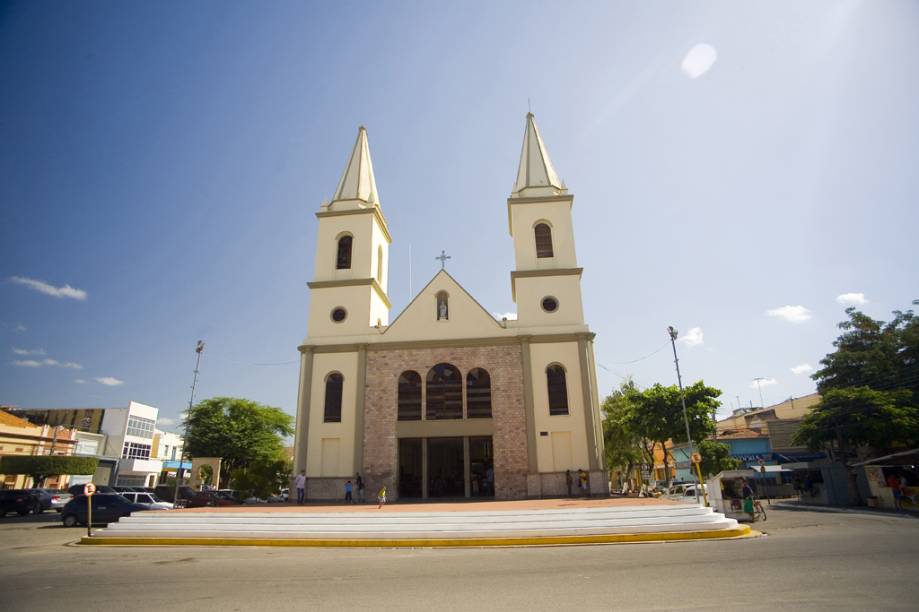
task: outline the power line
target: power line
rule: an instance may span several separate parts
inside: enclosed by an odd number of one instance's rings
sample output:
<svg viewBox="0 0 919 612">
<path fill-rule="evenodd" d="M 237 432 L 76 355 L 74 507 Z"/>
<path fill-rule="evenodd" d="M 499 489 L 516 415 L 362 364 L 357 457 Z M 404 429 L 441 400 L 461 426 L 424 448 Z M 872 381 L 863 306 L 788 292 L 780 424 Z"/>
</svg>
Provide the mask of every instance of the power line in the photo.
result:
<svg viewBox="0 0 919 612">
<path fill-rule="evenodd" d="M 670 343 L 666 342 L 652 352 L 642 357 L 630 361 L 616 362 L 610 362 L 614 365 L 625 365 L 639 362 L 651 357 L 658 353 L 665 348 Z M 604 365 L 604 369 L 608 369 Z"/>
</svg>

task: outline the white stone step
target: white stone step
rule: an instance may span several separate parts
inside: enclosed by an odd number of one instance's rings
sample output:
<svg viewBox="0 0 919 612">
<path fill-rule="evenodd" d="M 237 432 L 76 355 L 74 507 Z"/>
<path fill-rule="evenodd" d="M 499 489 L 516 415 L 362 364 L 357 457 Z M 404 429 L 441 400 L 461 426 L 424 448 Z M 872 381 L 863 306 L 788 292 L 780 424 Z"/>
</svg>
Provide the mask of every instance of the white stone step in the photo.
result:
<svg viewBox="0 0 919 612">
<path fill-rule="evenodd" d="M 140 512 L 98 531 L 100 536 L 119 537 L 155 536 L 190 537 L 269 537 L 317 539 L 327 538 L 366 539 L 406 538 L 410 539 L 496 537 L 509 537 L 710 531 L 730 530 L 737 527 L 737 522 L 707 508 L 691 505 L 578 508 L 554 510 L 535 510 L 448 512 L 393 512 L 355 511 L 334 513 L 233 511 L 227 512 Z"/>
</svg>

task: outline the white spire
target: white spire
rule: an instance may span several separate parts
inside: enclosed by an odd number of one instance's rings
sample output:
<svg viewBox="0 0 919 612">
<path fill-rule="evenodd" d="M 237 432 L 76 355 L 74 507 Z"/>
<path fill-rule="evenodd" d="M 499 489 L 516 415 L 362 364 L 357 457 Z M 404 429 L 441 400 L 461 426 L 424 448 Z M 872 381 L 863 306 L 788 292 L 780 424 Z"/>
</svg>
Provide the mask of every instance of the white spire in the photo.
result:
<svg viewBox="0 0 919 612">
<path fill-rule="evenodd" d="M 369 148 L 366 130 L 364 126 L 360 126 L 357 138 L 351 156 L 332 199 L 332 203 L 342 200 L 360 200 L 372 205 L 379 205 L 375 180 Z"/>
<path fill-rule="evenodd" d="M 518 172 L 512 196 L 517 197 L 528 195 L 551 195 L 565 191 L 565 187 L 558 177 L 556 173 L 535 122 L 535 117 L 532 113 L 528 113 L 526 127 Z M 528 193 L 522 193 L 527 189 L 534 189 Z"/>
</svg>

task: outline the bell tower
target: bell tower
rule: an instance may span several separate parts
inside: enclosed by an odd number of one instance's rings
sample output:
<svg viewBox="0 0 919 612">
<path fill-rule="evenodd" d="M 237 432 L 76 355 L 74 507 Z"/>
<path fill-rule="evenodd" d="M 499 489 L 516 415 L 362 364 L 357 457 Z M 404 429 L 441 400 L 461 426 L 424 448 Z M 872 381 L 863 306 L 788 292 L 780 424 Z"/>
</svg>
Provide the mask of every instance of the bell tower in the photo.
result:
<svg viewBox="0 0 919 612">
<path fill-rule="evenodd" d="M 580 283 L 582 269 L 577 266 L 571 211 L 574 199 L 558 176 L 553 166 L 532 113 L 528 113 L 519 167 L 513 191 L 507 201 L 509 230 L 514 242 L 516 269 L 511 273 L 512 295 L 517 306 L 519 326 L 557 326 L 584 325 Z"/>
<path fill-rule="evenodd" d="M 307 283 L 311 290 L 308 324 L 308 337 L 340 336 L 366 334 L 369 326 L 388 325 L 391 305 L 387 295 L 388 277 L 388 253 L 391 237 L 381 210 L 373 170 L 366 129 L 361 125 L 350 157 L 331 201 L 322 205 L 317 213 L 318 225 L 313 281 Z"/>
</svg>

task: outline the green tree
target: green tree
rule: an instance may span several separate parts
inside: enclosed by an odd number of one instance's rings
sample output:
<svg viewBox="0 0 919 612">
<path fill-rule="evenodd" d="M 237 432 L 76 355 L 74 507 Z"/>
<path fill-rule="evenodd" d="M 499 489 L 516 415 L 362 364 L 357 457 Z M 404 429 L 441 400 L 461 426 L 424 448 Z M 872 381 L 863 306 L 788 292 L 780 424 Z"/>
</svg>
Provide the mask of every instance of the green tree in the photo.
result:
<svg viewBox="0 0 919 612">
<path fill-rule="evenodd" d="M 627 477 L 631 476 L 635 466 L 642 461 L 642 451 L 643 445 L 641 437 L 630 428 L 628 420 L 630 399 L 632 395 L 640 392 L 630 378 L 621 384 L 619 388 L 606 397 L 602 406 L 605 462 L 608 470 L 622 470 Z"/>
<path fill-rule="evenodd" d="M 845 461 L 847 455 L 858 447 L 867 446 L 879 453 L 900 446 L 915 446 L 919 441 L 919 407 L 912 403 L 912 393 L 907 389 L 892 391 L 878 391 L 865 386 L 826 390 L 819 405 L 805 417 L 793 437 L 793 442 L 817 450 L 828 448 L 834 449 L 841 460 Z"/>
<path fill-rule="evenodd" d="M 185 452 L 192 457 L 218 457 L 222 458 L 221 486 L 232 480 L 236 472 L 256 464 L 271 462 L 278 458 L 282 451 L 284 438 L 293 435 L 293 418 L 278 408 L 262 405 L 247 399 L 218 397 L 205 400 L 192 407 L 185 420 L 186 429 Z"/>
<path fill-rule="evenodd" d="M 710 476 L 726 470 L 738 469 L 742 466 L 742 462 L 736 458 L 730 457 L 730 447 L 726 444 L 710 439 L 706 439 L 698 442 L 698 451 L 701 456 L 701 462 L 700 467 L 704 476 Z"/>
<path fill-rule="evenodd" d="M 98 459 L 94 457 L 47 455 L 40 456 L 30 455 L 10 455 L 0 458 L 0 473 L 7 474 L 24 474 L 32 477 L 35 488 L 40 488 L 47 477 L 54 475 L 89 475 L 94 474 L 98 466 Z"/>
<path fill-rule="evenodd" d="M 666 478 L 670 479 L 666 441 L 671 440 L 675 443 L 685 443 L 687 439 L 680 390 L 676 385 L 666 386 L 656 385 L 639 392 L 633 392 L 628 395 L 629 401 L 627 405 L 628 412 L 625 420 L 627 427 L 639 437 L 651 442 L 651 455 L 658 445 L 663 449 Z M 694 441 L 710 437 L 715 431 L 715 422 L 713 416 L 720 404 L 717 398 L 721 395 L 721 391 L 715 388 L 706 386 L 702 380 L 684 388 L 686 410 L 691 435 Z"/>
<path fill-rule="evenodd" d="M 232 487 L 241 493 L 242 498 L 253 496 L 265 499 L 275 494 L 282 488 L 289 485 L 292 468 L 290 461 L 285 457 L 280 455 L 270 460 L 259 460 L 235 471 L 231 482 Z"/>
<path fill-rule="evenodd" d="M 912 396 L 912 403 L 919 403 L 919 317 L 915 316 L 912 310 L 893 312 L 894 318 L 889 322 L 873 319 L 854 308 L 847 308 L 848 319 L 837 325 L 843 331 L 833 344 L 836 349 L 821 360 L 822 367 L 813 375 L 821 395 L 832 389 L 863 387 L 885 391 L 908 389 Z M 919 304 L 917 299 L 913 304 Z"/>
</svg>

